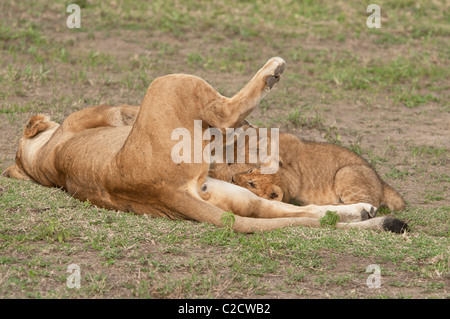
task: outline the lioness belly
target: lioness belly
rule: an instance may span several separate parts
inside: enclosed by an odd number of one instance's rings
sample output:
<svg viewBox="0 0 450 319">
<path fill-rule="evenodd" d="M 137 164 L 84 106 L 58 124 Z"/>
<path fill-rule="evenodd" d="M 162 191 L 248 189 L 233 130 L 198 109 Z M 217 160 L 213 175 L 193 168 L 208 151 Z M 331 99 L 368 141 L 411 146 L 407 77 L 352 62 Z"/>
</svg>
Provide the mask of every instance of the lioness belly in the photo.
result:
<svg viewBox="0 0 450 319">
<path fill-rule="evenodd" d="M 102 127 L 84 131 L 77 134 L 63 145 L 56 155 L 55 161 L 57 170 L 61 177 L 62 186 L 66 188 L 71 194 L 78 193 L 82 191 L 88 193 L 95 190 L 101 190 L 106 184 L 106 180 L 110 178 L 115 164 L 115 156 L 123 145 L 129 133 L 131 127 Z"/>
</svg>

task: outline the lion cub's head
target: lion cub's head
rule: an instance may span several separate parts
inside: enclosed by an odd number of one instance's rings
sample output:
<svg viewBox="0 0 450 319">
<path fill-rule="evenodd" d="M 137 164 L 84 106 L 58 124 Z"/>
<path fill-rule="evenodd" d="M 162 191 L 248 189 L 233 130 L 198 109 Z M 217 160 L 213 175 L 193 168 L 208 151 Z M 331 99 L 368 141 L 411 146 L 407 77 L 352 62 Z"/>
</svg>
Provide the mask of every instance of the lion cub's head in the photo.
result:
<svg viewBox="0 0 450 319">
<path fill-rule="evenodd" d="M 271 200 L 282 201 L 283 197 L 283 192 L 280 186 L 281 182 L 280 178 L 278 174 L 262 174 L 260 168 L 252 168 L 245 172 L 234 174 L 232 178 L 232 183 L 238 185 L 247 189 L 251 191 L 260 197 L 265 198 Z"/>
</svg>

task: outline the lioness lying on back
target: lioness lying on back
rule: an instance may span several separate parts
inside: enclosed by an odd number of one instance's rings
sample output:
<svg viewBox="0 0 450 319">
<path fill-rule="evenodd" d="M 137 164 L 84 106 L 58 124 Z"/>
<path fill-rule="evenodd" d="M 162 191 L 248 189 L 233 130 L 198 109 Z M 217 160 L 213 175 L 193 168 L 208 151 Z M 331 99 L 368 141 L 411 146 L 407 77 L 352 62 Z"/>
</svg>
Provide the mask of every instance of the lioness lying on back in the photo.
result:
<svg viewBox="0 0 450 319">
<path fill-rule="evenodd" d="M 229 98 L 222 95 L 204 80 L 195 76 L 183 74 L 172 74 L 155 79 L 150 85 L 140 107 L 98 105 L 72 113 L 60 125 L 41 115 L 35 115 L 28 121 L 16 153 L 16 163 L 2 173 L 8 177 L 34 181 L 42 185 L 64 189 L 76 198 L 104 208 L 172 219 L 188 219 L 229 227 L 223 218 L 225 212 L 234 213 L 232 229 L 239 232 L 265 231 L 288 226 L 302 226 L 319 227 L 321 218 L 331 209 L 338 213 L 340 220 L 335 226 L 340 229 L 373 229 L 403 232 L 408 227 L 404 221 L 388 217 L 375 217 L 375 206 L 365 203 L 338 206 L 325 206 L 309 205 L 301 207 L 262 198 L 243 188 L 208 176 L 210 161 L 174 161 L 173 153 L 179 142 L 172 137 L 181 127 L 188 136 L 204 136 L 210 126 L 223 132 L 230 128 L 237 128 L 279 80 L 285 68 L 285 61 L 277 56 L 269 60 L 238 93 Z M 210 141 L 204 139 L 198 144 L 200 151 L 209 147 Z M 197 154 L 195 144 L 186 153 Z M 202 121 L 201 127 L 197 127 L 197 121 Z"/>
<path fill-rule="evenodd" d="M 210 170 L 210 176 L 226 179 L 225 174 L 219 175 L 226 170 L 231 182 L 248 189 L 263 198 L 287 202 L 293 202 L 302 205 L 314 204 L 318 205 L 349 204 L 362 202 L 371 204 L 376 207 L 386 206 L 391 210 L 404 210 L 405 202 L 401 196 L 380 178 L 372 167 L 363 159 L 355 153 L 343 147 L 331 144 L 302 141 L 293 135 L 280 132 L 279 139 L 280 168 L 276 174 L 261 174 L 260 168 L 242 164 L 231 164 L 216 171 Z"/>
</svg>

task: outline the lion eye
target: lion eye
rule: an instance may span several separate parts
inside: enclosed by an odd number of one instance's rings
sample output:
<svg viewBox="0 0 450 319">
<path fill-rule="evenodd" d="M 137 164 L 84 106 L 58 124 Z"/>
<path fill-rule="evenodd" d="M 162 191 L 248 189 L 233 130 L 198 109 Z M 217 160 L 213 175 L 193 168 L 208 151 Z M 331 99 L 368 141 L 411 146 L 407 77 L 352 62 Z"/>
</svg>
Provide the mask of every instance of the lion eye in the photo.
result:
<svg viewBox="0 0 450 319">
<path fill-rule="evenodd" d="M 255 188 L 255 184 L 251 181 L 247 183 L 250 185 L 248 186 Z"/>
<path fill-rule="evenodd" d="M 253 170 L 253 168 L 250 169 L 246 172 L 247 174 L 252 172 Z"/>
</svg>

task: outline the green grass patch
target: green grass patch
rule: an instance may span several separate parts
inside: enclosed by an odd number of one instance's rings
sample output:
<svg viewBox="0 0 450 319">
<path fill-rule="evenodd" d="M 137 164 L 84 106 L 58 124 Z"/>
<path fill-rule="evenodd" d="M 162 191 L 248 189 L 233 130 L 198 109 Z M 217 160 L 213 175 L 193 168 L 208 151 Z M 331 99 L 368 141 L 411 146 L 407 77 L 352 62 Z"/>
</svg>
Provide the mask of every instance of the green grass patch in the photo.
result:
<svg viewBox="0 0 450 319">
<path fill-rule="evenodd" d="M 321 227 L 322 226 L 326 226 L 334 228 L 336 228 L 336 225 L 339 221 L 339 215 L 334 211 L 327 211 L 324 217 L 323 217 L 319 219 Z"/>
</svg>

